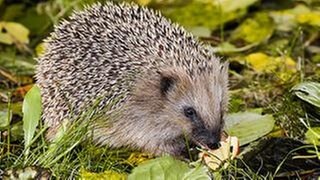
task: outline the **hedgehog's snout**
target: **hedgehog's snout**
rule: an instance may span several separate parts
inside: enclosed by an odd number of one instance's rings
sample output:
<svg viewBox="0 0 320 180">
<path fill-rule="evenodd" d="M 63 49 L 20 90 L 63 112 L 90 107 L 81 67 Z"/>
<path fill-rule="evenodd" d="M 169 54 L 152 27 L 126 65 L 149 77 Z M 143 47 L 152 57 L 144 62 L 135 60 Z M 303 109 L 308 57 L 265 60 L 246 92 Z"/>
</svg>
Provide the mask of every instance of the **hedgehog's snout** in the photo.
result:
<svg viewBox="0 0 320 180">
<path fill-rule="evenodd" d="M 220 140 L 220 136 L 219 138 L 213 137 L 209 137 L 206 143 L 205 143 L 208 148 L 211 149 L 218 149 L 220 146 L 220 142 L 219 144 Z"/>
<path fill-rule="evenodd" d="M 196 132 L 195 132 L 193 140 L 195 144 L 196 144 L 204 148 L 209 149 L 216 149 L 220 147 L 220 141 L 221 137 L 220 133 L 215 132 L 215 131 L 205 129 L 201 129 Z"/>
<path fill-rule="evenodd" d="M 220 143 L 219 145 L 220 139 L 220 134 L 216 133 L 212 133 L 212 131 L 207 131 L 203 136 L 201 139 L 202 139 L 202 143 L 206 148 L 211 149 L 216 149 L 220 147 Z"/>
</svg>

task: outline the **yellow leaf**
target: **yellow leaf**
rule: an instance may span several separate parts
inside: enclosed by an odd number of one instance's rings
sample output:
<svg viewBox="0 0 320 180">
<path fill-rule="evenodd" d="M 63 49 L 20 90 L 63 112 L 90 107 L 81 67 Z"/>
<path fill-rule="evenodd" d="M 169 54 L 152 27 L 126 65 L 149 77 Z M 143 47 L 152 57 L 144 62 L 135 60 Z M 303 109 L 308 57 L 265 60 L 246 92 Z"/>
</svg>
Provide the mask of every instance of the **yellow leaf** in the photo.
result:
<svg viewBox="0 0 320 180">
<path fill-rule="evenodd" d="M 123 180 L 127 179 L 127 174 L 121 173 L 115 171 L 109 170 L 99 173 L 90 172 L 84 169 L 80 169 L 80 179 L 85 180 L 94 180 L 98 179 L 111 180 Z"/>
<path fill-rule="evenodd" d="M 44 54 L 45 50 L 45 43 L 40 43 L 36 46 L 35 51 L 37 56 L 39 57 Z"/>
<path fill-rule="evenodd" d="M 12 42 L 23 43 L 29 43 L 29 37 L 28 39 L 29 31 L 26 27 L 21 24 L 13 22 L 0 22 L 0 29 L 4 29 L 6 32 L 1 34 L 6 34 L 7 41 L 5 42 L 9 42 L 9 37 L 12 45 Z"/>
<path fill-rule="evenodd" d="M 0 32 L 0 42 L 6 44 L 10 45 L 14 42 L 13 41 L 10 35 L 9 34 Z"/>
<path fill-rule="evenodd" d="M 272 60 L 269 56 L 263 53 L 254 53 L 250 54 L 245 58 L 246 60 L 252 67 L 256 72 L 270 72 L 276 69 L 275 63 Z"/>
<path fill-rule="evenodd" d="M 285 81 L 291 78 L 292 74 L 295 74 L 293 73 L 297 72 L 296 65 L 296 63 L 292 58 L 284 56 L 285 57 L 276 57 L 275 60 L 280 67 L 280 71 L 277 71 L 277 74 L 280 79 L 284 81 Z"/>
<path fill-rule="evenodd" d="M 126 160 L 127 163 L 133 166 L 139 165 L 140 164 L 148 160 L 152 159 L 152 156 L 148 154 L 142 153 L 131 153 L 130 157 Z"/>
<path fill-rule="evenodd" d="M 253 43 L 260 43 L 266 40 L 272 36 L 275 27 L 274 24 L 273 20 L 271 19 L 267 13 L 258 13 L 252 18 L 248 18 L 232 32 L 231 39 L 235 40 L 240 39 L 244 40 L 245 41 L 250 44 Z"/>
<path fill-rule="evenodd" d="M 148 5 L 151 1 L 152 0 L 136 0 L 136 2 L 140 5 L 144 6 Z"/>
<path fill-rule="evenodd" d="M 314 12 L 308 12 L 310 13 L 306 13 L 298 15 L 296 18 L 298 22 L 298 23 L 312 25 L 310 26 L 315 26 L 320 27 L 320 13 Z"/>
<path fill-rule="evenodd" d="M 281 70 L 289 72 L 293 72 L 293 73 L 297 71 L 296 68 L 296 62 L 290 57 L 284 56 L 280 56 L 282 57 L 276 57 L 275 60 L 278 65 L 283 65 L 280 67 L 284 68 Z"/>
<path fill-rule="evenodd" d="M 252 53 L 245 57 L 247 63 L 249 63 L 254 70 L 259 73 L 276 73 L 279 78 L 283 80 L 287 80 L 297 71 L 296 66 L 296 62 L 290 57 L 286 56 L 272 57 L 260 52 L 258 53 Z"/>
</svg>

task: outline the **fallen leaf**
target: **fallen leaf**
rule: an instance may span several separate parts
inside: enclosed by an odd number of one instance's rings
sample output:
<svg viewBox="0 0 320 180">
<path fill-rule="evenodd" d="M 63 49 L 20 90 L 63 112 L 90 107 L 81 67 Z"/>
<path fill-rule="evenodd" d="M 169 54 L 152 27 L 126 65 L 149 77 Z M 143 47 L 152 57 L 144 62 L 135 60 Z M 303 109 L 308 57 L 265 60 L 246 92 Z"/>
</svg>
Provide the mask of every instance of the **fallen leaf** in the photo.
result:
<svg viewBox="0 0 320 180">
<path fill-rule="evenodd" d="M 213 48 L 214 52 L 227 53 L 232 53 L 245 51 L 257 45 L 259 45 L 255 43 L 251 44 L 241 47 L 237 47 L 229 42 L 223 42 L 221 43 L 220 43 L 218 47 Z"/>
<path fill-rule="evenodd" d="M 33 84 L 28 84 L 30 85 L 21 86 L 23 87 L 18 87 L 13 94 L 15 96 L 24 97 L 29 90 L 33 87 Z"/>
<path fill-rule="evenodd" d="M 228 160 L 231 160 L 235 158 L 239 153 L 239 141 L 237 137 L 232 137 L 228 136 L 224 141 L 220 141 L 220 148 L 219 148 L 215 150 L 210 150 L 202 152 L 199 155 L 200 159 L 203 159 L 205 163 L 210 169 L 215 170 L 216 170 L 223 165 L 226 168 L 228 165 L 229 164 L 225 162 Z"/>
<path fill-rule="evenodd" d="M 314 82 L 304 82 L 299 84 L 298 84 L 291 89 L 292 92 L 302 100 L 307 102 L 312 105 L 318 108 L 320 108 L 320 83 Z"/>
<path fill-rule="evenodd" d="M 308 141 L 308 143 L 318 145 L 316 146 L 320 145 L 320 127 L 311 127 L 307 129 L 309 130 L 305 133 L 305 137 L 307 143 Z"/>
<path fill-rule="evenodd" d="M 263 53 L 257 52 L 259 53 L 254 53 L 250 54 L 244 58 L 246 59 L 246 60 L 252 67 L 256 72 L 269 72 L 276 69 L 275 63 L 269 57 L 269 56 Z"/>
<path fill-rule="evenodd" d="M 125 161 L 129 164 L 133 166 L 139 165 L 140 164 L 144 162 L 153 158 L 151 155 L 143 153 L 131 153 L 129 157 L 129 158 Z"/>
<path fill-rule="evenodd" d="M 211 1 L 190 1 L 189 3 L 185 3 L 185 5 L 178 8 L 169 8 L 165 7 L 161 9 L 163 14 L 165 15 L 175 22 L 177 22 L 186 28 L 199 27 L 199 26 L 208 28 L 212 30 L 217 28 L 221 25 L 225 23 L 233 20 L 240 17 L 244 16 L 247 12 L 246 7 L 241 8 L 235 7 L 236 9 L 233 11 L 225 11 L 220 7 L 225 7 L 218 3 L 216 4 Z M 240 2 L 236 4 L 241 4 Z M 249 2 L 248 6 L 251 4 Z M 253 0 L 248 0 L 251 1 Z"/>
<path fill-rule="evenodd" d="M 272 131 L 273 127 L 274 127 L 275 121 L 272 115 L 268 114 L 264 115 L 261 115 L 261 112 L 249 111 L 244 112 L 232 113 L 227 116 L 226 122 L 226 126 L 225 126 L 227 133 L 231 136 L 235 136 L 239 139 L 240 145 L 241 146 L 249 143 L 267 134 Z"/>
<path fill-rule="evenodd" d="M 297 15 L 296 20 L 297 18 L 298 23 L 303 24 L 307 24 L 313 26 L 320 27 L 320 12 L 310 12 L 308 13 Z"/>
<path fill-rule="evenodd" d="M 80 169 L 80 174 L 79 172 L 80 178 L 80 179 L 85 180 L 94 180 L 98 179 L 111 180 L 126 180 L 127 178 L 127 174 L 123 173 L 115 172 L 117 171 L 108 170 L 100 173 L 90 172 L 84 169 Z"/>
<path fill-rule="evenodd" d="M 241 39 L 250 44 L 255 43 L 260 43 L 264 41 L 265 41 L 271 37 L 275 28 L 273 20 L 271 19 L 267 13 L 257 13 L 253 18 L 249 18 L 247 19 L 239 26 L 233 31 L 231 36 L 231 40 L 234 40 Z"/>
<path fill-rule="evenodd" d="M 13 44 L 13 40 L 11 36 L 10 35 L 6 33 L 0 32 L 0 42 L 5 44 L 9 44 L 7 45 Z M 1 30 L 1 26 L 0 28 Z"/>
<path fill-rule="evenodd" d="M 258 53 L 254 53 L 250 54 L 245 57 L 247 63 L 251 65 L 251 66 L 256 72 L 261 73 L 276 73 L 280 79 L 284 80 L 284 81 L 290 78 L 293 74 L 297 72 L 296 66 L 296 62 L 290 57 L 286 56 L 281 56 L 277 57 L 269 56 L 266 54 L 259 52 Z"/>
<path fill-rule="evenodd" d="M 3 131 L 7 129 L 7 128 L 10 124 L 11 117 L 9 116 L 8 118 L 8 109 L 4 109 L 6 110 L 1 110 L 0 113 L 0 131 Z"/>
<path fill-rule="evenodd" d="M 141 179 L 146 180 L 160 179 L 179 180 L 195 180 L 193 179 L 202 180 L 209 180 L 210 178 L 207 173 L 207 168 L 204 166 L 199 166 L 195 168 L 190 168 L 187 163 L 181 161 L 169 156 L 166 156 L 162 157 L 147 161 L 133 169 L 132 173 L 128 176 L 128 180 L 137 180 Z"/>
<path fill-rule="evenodd" d="M 26 27 L 21 24 L 13 22 L 6 22 L 2 21 L 1 23 L 0 21 L 0 30 L 2 30 L 0 34 L 0 42 L 8 44 L 11 44 L 15 42 L 18 43 L 26 44 L 29 43 L 29 37 L 28 39 L 29 31 Z M 5 30 L 5 32 L 2 31 Z"/>
<path fill-rule="evenodd" d="M 290 57 L 286 56 L 281 56 L 279 57 L 275 57 L 274 60 L 276 64 L 277 68 L 278 69 L 277 74 L 280 79 L 285 81 L 291 78 L 293 74 L 297 72 L 296 62 Z"/>
</svg>

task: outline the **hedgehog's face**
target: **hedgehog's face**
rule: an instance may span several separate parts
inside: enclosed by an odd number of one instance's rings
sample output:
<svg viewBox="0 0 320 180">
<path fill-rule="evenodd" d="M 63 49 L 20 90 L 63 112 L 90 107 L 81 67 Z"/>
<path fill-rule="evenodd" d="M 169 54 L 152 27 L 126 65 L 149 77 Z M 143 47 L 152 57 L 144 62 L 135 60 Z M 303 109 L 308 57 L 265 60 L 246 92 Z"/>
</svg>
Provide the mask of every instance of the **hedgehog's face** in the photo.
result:
<svg viewBox="0 0 320 180">
<path fill-rule="evenodd" d="M 227 108 L 228 97 L 227 96 L 227 67 L 222 66 L 214 72 L 206 72 L 195 74 L 192 79 L 185 70 L 177 68 L 167 68 L 160 70 L 156 78 L 150 77 L 149 81 L 144 81 L 145 86 L 139 86 L 144 88 L 139 90 L 139 95 L 138 99 L 143 101 L 143 110 L 148 109 L 140 119 L 145 119 L 146 116 L 150 116 L 145 123 L 149 123 L 149 121 L 155 121 L 159 124 L 156 130 L 150 132 L 154 132 L 156 136 L 160 137 L 166 142 L 164 151 L 173 154 L 178 155 L 182 153 L 186 150 L 185 146 L 186 144 L 185 140 L 188 139 L 191 143 L 212 149 L 217 148 L 220 140 L 221 133 L 224 123 L 224 118 Z M 145 108 L 145 105 L 150 106 Z M 158 140 L 159 138 L 154 139 Z"/>
<path fill-rule="evenodd" d="M 193 143 L 207 148 L 214 149 L 218 147 L 218 144 L 224 124 L 224 119 L 227 108 L 228 101 L 227 90 L 228 78 L 227 71 L 227 67 L 221 65 L 214 73 L 208 70 L 198 74 L 194 73 L 192 78 L 184 71 L 177 70 L 165 72 L 162 74 L 161 85 L 162 89 L 161 90 L 163 95 L 167 98 L 166 109 L 175 115 L 176 117 L 169 120 L 173 120 L 181 126 L 181 130 L 187 137 Z"/>
</svg>

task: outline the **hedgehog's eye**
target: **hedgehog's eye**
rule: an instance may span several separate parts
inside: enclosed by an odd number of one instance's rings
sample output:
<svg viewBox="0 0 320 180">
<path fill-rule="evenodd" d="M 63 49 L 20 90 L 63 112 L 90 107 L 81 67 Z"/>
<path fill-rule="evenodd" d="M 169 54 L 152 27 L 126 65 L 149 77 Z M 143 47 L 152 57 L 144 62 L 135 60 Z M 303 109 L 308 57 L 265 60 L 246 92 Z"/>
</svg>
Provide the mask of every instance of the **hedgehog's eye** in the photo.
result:
<svg viewBox="0 0 320 180">
<path fill-rule="evenodd" d="M 194 108 L 190 107 L 186 107 L 185 109 L 184 107 L 184 113 L 186 117 L 192 120 L 196 120 L 197 114 Z"/>
</svg>

